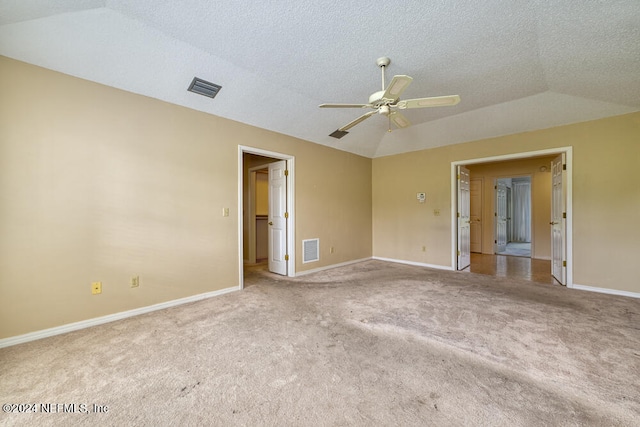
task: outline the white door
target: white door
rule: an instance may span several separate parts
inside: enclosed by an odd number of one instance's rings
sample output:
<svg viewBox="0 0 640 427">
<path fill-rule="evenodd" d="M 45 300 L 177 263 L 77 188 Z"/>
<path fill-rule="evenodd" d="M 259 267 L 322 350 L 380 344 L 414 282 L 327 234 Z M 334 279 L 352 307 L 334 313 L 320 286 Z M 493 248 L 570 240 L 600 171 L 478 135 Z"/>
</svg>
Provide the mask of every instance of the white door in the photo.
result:
<svg viewBox="0 0 640 427">
<path fill-rule="evenodd" d="M 497 253 L 506 251 L 507 237 L 507 188 L 505 183 L 499 180 L 497 180 L 495 188 L 495 199 L 496 203 L 495 210 L 495 252 Z"/>
<path fill-rule="evenodd" d="M 269 271 L 282 275 L 287 275 L 287 263 L 288 259 L 287 250 L 287 198 L 286 200 L 287 187 L 286 160 L 269 163 L 269 178 L 268 239 L 268 265 Z"/>
<path fill-rule="evenodd" d="M 513 241 L 513 226 L 514 222 L 512 219 L 514 214 L 512 192 L 512 188 L 508 187 L 506 189 L 506 243 Z"/>
<path fill-rule="evenodd" d="M 481 178 L 470 179 L 470 252 L 482 253 L 482 201 L 483 179 Z"/>
<path fill-rule="evenodd" d="M 470 174 L 468 169 L 462 166 L 458 166 L 458 211 L 457 215 L 458 219 L 458 242 L 457 265 L 457 270 L 462 270 L 470 265 Z"/>
<path fill-rule="evenodd" d="M 566 286 L 566 267 L 565 263 L 566 257 L 565 237 L 566 229 L 565 225 L 566 217 L 564 190 L 563 184 L 564 169 L 564 153 L 553 159 L 551 166 L 552 178 L 551 229 L 552 251 L 551 249 L 552 264 L 551 268 L 553 277 L 562 284 Z"/>
</svg>

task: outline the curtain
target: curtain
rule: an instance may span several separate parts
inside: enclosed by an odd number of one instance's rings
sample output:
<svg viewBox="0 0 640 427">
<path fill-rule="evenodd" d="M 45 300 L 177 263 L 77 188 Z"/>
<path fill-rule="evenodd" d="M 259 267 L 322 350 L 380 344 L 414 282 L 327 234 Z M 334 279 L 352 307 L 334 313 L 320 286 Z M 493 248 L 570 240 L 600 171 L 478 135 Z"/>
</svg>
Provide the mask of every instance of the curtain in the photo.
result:
<svg viewBox="0 0 640 427">
<path fill-rule="evenodd" d="M 513 211 L 513 236 L 512 240 L 516 242 L 531 242 L 531 187 L 530 182 L 525 182 L 513 181 L 512 185 Z"/>
</svg>

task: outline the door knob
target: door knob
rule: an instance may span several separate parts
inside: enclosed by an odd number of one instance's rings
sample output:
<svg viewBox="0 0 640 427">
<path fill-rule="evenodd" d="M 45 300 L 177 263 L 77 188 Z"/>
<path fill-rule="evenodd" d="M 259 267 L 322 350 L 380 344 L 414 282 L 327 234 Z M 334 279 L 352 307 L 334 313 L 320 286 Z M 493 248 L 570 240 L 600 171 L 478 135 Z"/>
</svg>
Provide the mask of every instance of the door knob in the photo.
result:
<svg viewBox="0 0 640 427">
<path fill-rule="evenodd" d="M 559 223 L 557 222 L 551 222 L 548 224 L 553 225 L 555 225 Z"/>
<path fill-rule="evenodd" d="M 268 222 L 268 225 L 273 225 L 273 222 L 269 221 L 271 222 Z"/>
</svg>

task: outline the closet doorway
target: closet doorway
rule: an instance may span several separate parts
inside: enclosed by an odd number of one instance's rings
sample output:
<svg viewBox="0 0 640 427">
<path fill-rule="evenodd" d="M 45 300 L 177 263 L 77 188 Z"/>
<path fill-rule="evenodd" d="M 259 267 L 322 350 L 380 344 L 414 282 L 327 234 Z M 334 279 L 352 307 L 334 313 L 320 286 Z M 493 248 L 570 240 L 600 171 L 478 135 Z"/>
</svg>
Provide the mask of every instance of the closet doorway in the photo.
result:
<svg viewBox="0 0 640 427">
<path fill-rule="evenodd" d="M 240 287 L 244 287 L 245 266 L 262 269 L 272 273 L 291 277 L 295 277 L 295 267 L 294 188 L 294 157 L 288 155 L 245 146 L 239 146 L 238 169 L 238 208 L 239 265 Z"/>
</svg>

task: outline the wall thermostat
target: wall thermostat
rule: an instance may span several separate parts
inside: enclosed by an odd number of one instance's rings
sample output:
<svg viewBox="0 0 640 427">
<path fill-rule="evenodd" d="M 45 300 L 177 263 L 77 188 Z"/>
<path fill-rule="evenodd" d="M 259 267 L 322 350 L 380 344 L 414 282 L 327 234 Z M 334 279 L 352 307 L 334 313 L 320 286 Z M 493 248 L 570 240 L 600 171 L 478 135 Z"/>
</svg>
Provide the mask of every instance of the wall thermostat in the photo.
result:
<svg viewBox="0 0 640 427">
<path fill-rule="evenodd" d="M 422 193 L 417 193 L 417 199 L 420 203 L 424 203 L 426 199 L 426 194 L 421 192 Z"/>
</svg>

